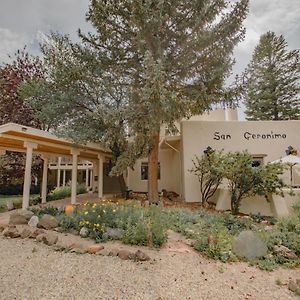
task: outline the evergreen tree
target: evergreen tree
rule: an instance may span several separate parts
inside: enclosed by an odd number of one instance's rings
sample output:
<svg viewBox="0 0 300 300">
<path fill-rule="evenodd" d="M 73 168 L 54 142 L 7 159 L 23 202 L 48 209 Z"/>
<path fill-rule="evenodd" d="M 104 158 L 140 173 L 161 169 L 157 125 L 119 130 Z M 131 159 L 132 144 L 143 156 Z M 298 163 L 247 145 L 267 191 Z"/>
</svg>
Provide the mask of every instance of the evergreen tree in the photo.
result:
<svg viewBox="0 0 300 300">
<path fill-rule="evenodd" d="M 276 36 L 274 32 L 268 32 L 261 36 L 259 43 L 256 47 L 253 54 L 252 59 L 245 72 L 245 87 L 244 92 L 247 120 L 280 120 L 299 119 L 300 115 L 299 89 L 300 69 L 300 62 L 299 51 L 293 50 L 288 50 L 287 43 L 282 35 Z"/>
<path fill-rule="evenodd" d="M 231 56 L 234 46 L 244 37 L 244 29 L 242 23 L 246 16 L 248 7 L 248 0 L 241 0 L 233 4 L 222 0 L 187 1 L 181 0 L 91 0 L 87 19 L 95 29 L 92 33 L 85 34 L 79 31 L 83 44 L 74 44 L 66 37 L 52 35 L 48 44 L 44 46 L 45 61 L 48 65 L 49 83 L 48 88 L 35 83 L 26 89 L 37 101 L 47 117 L 65 124 L 68 132 L 73 132 L 78 137 L 82 138 L 82 134 L 70 129 L 82 114 L 81 130 L 87 140 L 104 141 L 109 145 L 116 144 L 121 151 L 116 163 L 115 172 L 121 172 L 128 166 L 132 165 L 137 158 L 144 156 L 149 157 L 148 195 L 151 202 L 158 201 L 157 169 L 158 165 L 158 152 L 160 137 L 160 127 L 165 124 L 174 129 L 174 122 L 211 109 L 213 105 L 228 98 L 223 87 L 225 79 L 229 74 L 233 63 Z M 110 129 L 111 124 L 115 130 Z"/>
</svg>

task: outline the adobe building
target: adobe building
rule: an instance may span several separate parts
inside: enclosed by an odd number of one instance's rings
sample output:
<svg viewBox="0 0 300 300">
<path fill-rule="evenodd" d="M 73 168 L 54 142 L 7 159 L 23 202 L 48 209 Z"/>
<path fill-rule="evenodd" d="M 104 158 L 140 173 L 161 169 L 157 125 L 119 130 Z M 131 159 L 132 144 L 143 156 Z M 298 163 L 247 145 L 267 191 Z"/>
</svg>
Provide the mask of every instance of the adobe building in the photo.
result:
<svg viewBox="0 0 300 300">
<path fill-rule="evenodd" d="M 174 136 L 167 135 L 167 130 L 162 130 L 159 153 L 159 190 L 175 191 L 185 202 L 201 202 L 200 186 L 197 177 L 189 171 L 193 166 L 195 155 L 199 156 L 203 155 L 203 151 L 209 146 L 214 149 L 229 152 L 242 151 L 247 150 L 252 156 L 256 163 L 266 164 L 285 156 L 285 150 L 291 145 L 296 149 L 300 150 L 300 121 L 238 121 L 236 110 L 227 110 L 219 109 L 209 114 L 194 117 L 189 120 L 182 121 L 178 124 L 179 134 Z M 290 213 L 292 205 L 300 202 L 300 189 L 294 188 L 295 195 L 291 197 L 286 190 L 284 199 L 274 194 L 269 202 L 263 197 L 257 197 L 243 200 L 241 206 L 241 213 L 260 213 L 264 215 L 286 216 Z M 130 190 L 141 192 L 147 192 L 147 158 L 137 161 L 134 170 L 128 170 L 127 184 Z M 225 183 L 217 192 L 212 200 L 216 204 L 216 210 L 225 210 L 230 209 L 230 194 Z M 293 186 L 300 186 L 300 170 L 294 165 L 293 172 Z M 290 184 L 289 172 L 284 173 L 284 180 Z"/>
</svg>

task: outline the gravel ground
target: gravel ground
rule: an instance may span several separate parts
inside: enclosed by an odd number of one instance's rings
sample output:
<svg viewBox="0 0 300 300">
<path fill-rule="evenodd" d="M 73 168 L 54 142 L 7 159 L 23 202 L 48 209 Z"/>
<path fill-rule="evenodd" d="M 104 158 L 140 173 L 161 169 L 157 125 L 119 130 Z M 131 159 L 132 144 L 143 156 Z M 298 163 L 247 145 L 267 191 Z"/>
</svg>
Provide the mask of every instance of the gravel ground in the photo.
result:
<svg viewBox="0 0 300 300">
<path fill-rule="evenodd" d="M 206 259 L 194 251 L 187 253 L 173 252 L 169 249 L 155 250 L 144 249 L 152 258 L 151 262 L 138 263 L 130 261 L 123 261 L 117 257 L 57 252 L 43 244 L 39 244 L 32 240 L 6 239 L 0 235 L 0 299 L 131 299 L 152 299 L 156 300 L 171 299 L 265 299 L 299 299 L 289 291 L 286 285 L 280 286 L 276 285 L 275 280 L 279 279 L 285 284 L 291 279 L 300 278 L 300 269 L 292 270 L 281 269 L 270 273 L 261 271 L 244 263 L 224 264 Z M 110 247 L 107 243 L 105 247 Z"/>
</svg>

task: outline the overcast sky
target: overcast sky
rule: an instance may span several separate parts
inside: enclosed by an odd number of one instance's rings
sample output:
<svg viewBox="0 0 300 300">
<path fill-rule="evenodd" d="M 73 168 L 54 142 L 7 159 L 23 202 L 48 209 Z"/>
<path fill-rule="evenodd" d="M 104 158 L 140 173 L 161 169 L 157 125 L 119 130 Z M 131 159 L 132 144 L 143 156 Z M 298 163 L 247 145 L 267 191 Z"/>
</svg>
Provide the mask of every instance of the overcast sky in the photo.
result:
<svg viewBox="0 0 300 300">
<path fill-rule="evenodd" d="M 12 54 L 17 50 L 22 48 L 26 45 L 29 52 L 33 54 L 39 54 L 39 42 L 42 36 L 52 31 L 57 31 L 64 34 L 69 34 L 73 39 L 77 39 L 77 29 L 80 28 L 87 32 L 91 27 L 85 20 L 85 15 L 88 9 L 89 0 L 0 0 L 0 63 L 9 62 L 8 54 Z M 234 55 L 236 59 L 236 64 L 233 70 L 234 73 L 241 73 L 250 60 L 254 47 L 258 43 L 260 35 L 269 30 L 273 31 L 277 34 L 283 34 L 287 41 L 290 49 L 300 49 L 300 0 L 250 0 L 250 12 L 244 24 L 246 28 L 246 33 L 245 40 L 237 46 Z"/>
<path fill-rule="evenodd" d="M 23 48 L 26 44 L 31 53 L 37 54 L 39 50 L 39 41 L 41 36 L 52 31 L 57 31 L 68 34 L 75 39 L 77 36 L 77 29 L 81 27 L 84 31 L 88 31 L 90 27 L 85 20 L 85 14 L 88 9 L 89 0 L 0 0 L 0 63 L 9 61 L 8 54 L 12 54 L 18 49 Z M 235 53 L 236 61 L 235 72 L 241 72 L 249 61 L 254 47 L 257 43 L 261 34 L 269 30 L 275 31 L 278 34 L 283 34 L 291 49 L 300 49 L 300 0 L 250 0 L 250 11 L 245 24 L 247 30 L 245 40 L 237 46 Z"/>
</svg>

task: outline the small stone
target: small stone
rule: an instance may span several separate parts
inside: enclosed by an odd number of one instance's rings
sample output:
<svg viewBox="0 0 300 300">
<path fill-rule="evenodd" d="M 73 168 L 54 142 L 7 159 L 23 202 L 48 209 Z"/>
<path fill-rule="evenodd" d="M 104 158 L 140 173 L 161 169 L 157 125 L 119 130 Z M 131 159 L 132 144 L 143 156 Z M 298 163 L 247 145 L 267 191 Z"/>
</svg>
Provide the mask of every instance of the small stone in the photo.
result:
<svg viewBox="0 0 300 300">
<path fill-rule="evenodd" d="M 293 260 L 294 260 L 298 258 L 294 251 L 291 250 L 287 247 L 283 245 L 275 245 L 273 248 L 273 252 L 278 255 L 280 255 L 288 259 Z"/>
<path fill-rule="evenodd" d="M 235 240 L 233 245 L 233 249 L 234 253 L 238 255 L 238 256 L 245 257 L 249 260 L 252 260 L 259 257 L 266 255 L 268 248 L 267 250 L 267 245 L 262 241 L 258 235 L 253 232 L 249 230 L 240 233 Z"/>
<path fill-rule="evenodd" d="M 89 232 L 88 228 L 84 227 L 82 227 L 79 233 L 81 237 L 88 237 L 89 233 Z"/>
<path fill-rule="evenodd" d="M 48 214 L 44 214 L 41 218 L 38 223 L 38 227 L 41 227 L 48 230 L 51 229 L 58 227 L 58 222 L 54 216 Z"/>
<path fill-rule="evenodd" d="M 107 234 L 109 239 L 114 240 L 118 240 L 122 239 L 122 238 L 124 234 L 124 230 L 117 228 L 112 228 L 108 227 L 106 228 L 106 232 Z"/>
<path fill-rule="evenodd" d="M 135 254 L 132 252 L 128 250 L 124 249 L 120 250 L 118 252 L 118 257 L 124 260 L 134 260 L 135 258 Z"/>
<path fill-rule="evenodd" d="M 6 204 L 7 210 L 10 211 L 14 209 L 14 204 L 12 200 L 8 200 Z"/>
<path fill-rule="evenodd" d="M 20 237 L 20 233 L 18 231 L 16 227 L 8 227 L 4 229 L 3 232 L 2 232 L 5 237 L 16 238 Z"/>
<path fill-rule="evenodd" d="M 96 245 L 98 244 L 90 246 L 87 250 L 87 252 L 91 254 L 95 254 L 104 249 L 104 246 L 100 245 Z"/>
<path fill-rule="evenodd" d="M 31 230 L 28 228 L 24 228 L 22 229 L 21 229 L 20 233 L 20 237 L 23 239 L 28 238 L 31 234 Z"/>
<path fill-rule="evenodd" d="M 135 253 L 135 260 L 138 261 L 149 261 L 150 259 L 150 258 L 147 254 L 140 250 L 137 250 Z"/>
<path fill-rule="evenodd" d="M 34 227 L 36 228 L 39 222 L 39 220 L 38 216 L 35 216 L 35 215 L 31 217 L 28 223 L 28 224 L 30 227 Z"/>
</svg>

